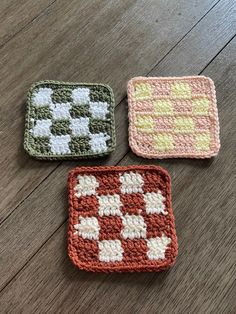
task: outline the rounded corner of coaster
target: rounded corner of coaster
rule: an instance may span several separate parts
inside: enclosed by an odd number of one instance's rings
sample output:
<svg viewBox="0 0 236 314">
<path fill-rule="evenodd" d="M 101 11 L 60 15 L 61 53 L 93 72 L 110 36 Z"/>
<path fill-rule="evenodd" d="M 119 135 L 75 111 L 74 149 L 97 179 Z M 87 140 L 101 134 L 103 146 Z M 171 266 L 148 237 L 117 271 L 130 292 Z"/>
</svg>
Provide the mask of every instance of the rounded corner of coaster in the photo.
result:
<svg viewBox="0 0 236 314">
<path fill-rule="evenodd" d="M 27 140 L 27 136 L 25 134 L 25 138 L 23 144 L 24 151 L 31 157 L 34 157 L 34 154 L 32 152 L 30 146 L 29 148 L 29 144 Z"/>
<path fill-rule="evenodd" d="M 137 155 L 138 156 L 145 158 L 149 158 L 147 154 L 141 150 L 139 150 L 139 148 L 137 144 L 135 143 L 136 141 L 132 138 L 130 136 L 129 141 L 129 145 L 133 153 Z"/>
<path fill-rule="evenodd" d="M 211 77 L 203 75 L 200 75 L 199 78 L 201 78 L 209 82 L 210 82 L 210 83 L 214 88 L 215 86 L 215 85 L 214 81 Z"/>
<path fill-rule="evenodd" d="M 33 148 L 30 144 L 29 139 L 28 141 L 28 136 L 30 135 L 26 134 L 24 136 L 23 146 L 25 153 L 29 156 L 34 159 L 41 160 L 43 159 L 43 156 L 39 154 L 36 153 Z"/>
</svg>

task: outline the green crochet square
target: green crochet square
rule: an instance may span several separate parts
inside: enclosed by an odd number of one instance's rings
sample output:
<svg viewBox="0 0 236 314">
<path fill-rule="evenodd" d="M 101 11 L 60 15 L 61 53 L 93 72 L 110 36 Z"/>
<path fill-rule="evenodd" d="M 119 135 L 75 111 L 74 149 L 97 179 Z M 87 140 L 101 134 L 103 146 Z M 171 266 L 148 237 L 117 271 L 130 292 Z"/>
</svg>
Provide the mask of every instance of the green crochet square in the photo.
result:
<svg viewBox="0 0 236 314">
<path fill-rule="evenodd" d="M 97 157 L 109 154 L 115 149 L 116 142 L 115 137 L 114 102 L 114 98 L 112 90 L 109 86 L 102 84 L 78 83 L 70 83 L 51 81 L 42 81 L 34 84 L 29 91 L 28 95 L 25 130 L 24 145 L 25 150 L 32 156 L 41 159 L 67 159 Z"/>
</svg>

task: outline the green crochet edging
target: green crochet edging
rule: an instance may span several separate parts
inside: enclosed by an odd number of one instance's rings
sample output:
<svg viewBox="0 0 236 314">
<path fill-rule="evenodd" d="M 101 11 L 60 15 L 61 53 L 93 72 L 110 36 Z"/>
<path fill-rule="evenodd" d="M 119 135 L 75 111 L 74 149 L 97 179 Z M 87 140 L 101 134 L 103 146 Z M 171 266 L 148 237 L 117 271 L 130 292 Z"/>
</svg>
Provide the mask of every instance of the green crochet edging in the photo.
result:
<svg viewBox="0 0 236 314">
<path fill-rule="evenodd" d="M 98 83 L 76 83 L 62 82 L 50 80 L 45 80 L 34 83 L 29 90 L 27 98 L 25 127 L 24 142 L 24 148 L 29 155 L 37 159 L 46 160 L 53 160 L 76 159 L 105 156 L 114 151 L 116 145 L 114 107 L 115 109 L 114 95 L 112 90 L 109 85 Z M 72 102 L 71 93 L 72 89 L 78 87 L 86 87 L 90 89 L 90 98 L 92 102 L 101 101 L 109 103 L 107 118 L 105 121 L 92 118 L 87 105 L 79 106 L 74 105 L 70 110 L 71 118 L 90 117 L 89 128 L 91 133 L 96 133 L 100 132 L 100 129 L 105 127 L 106 132 L 111 137 L 107 141 L 107 150 L 100 153 L 95 153 L 90 150 L 89 139 L 87 136 L 83 137 L 72 136 L 70 130 L 67 128 L 69 120 L 64 119 L 53 121 L 51 130 L 54 135 L 64 135 L 66 128 L 71 137 L 71 141 L 69 145 L 72 154 L 54 154 L 50 151 L 49 138 L 47 137 L 34 137 L 30 132 L 30 130 L 33 126 L 31 119 L 48 119 L 52 120 L 52 115 L 48 107 L 35 107 L 32 102 L 32 97 L 35 90 L 41 87 L 49 87 L 53 89 L 52 101 L 55 103 Z"/>
</svg>

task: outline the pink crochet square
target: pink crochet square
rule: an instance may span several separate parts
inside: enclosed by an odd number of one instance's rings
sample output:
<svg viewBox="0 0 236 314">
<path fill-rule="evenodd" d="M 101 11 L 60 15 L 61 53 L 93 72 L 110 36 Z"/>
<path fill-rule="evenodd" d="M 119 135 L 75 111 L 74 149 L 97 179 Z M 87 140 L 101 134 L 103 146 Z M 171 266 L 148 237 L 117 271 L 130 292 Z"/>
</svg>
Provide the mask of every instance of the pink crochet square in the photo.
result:
<svg viewBox="0 0 236 314">
<path fill-rule="evenodd" d="M 140 156 L 148 158 L 208 158 L 217 155 L 220 147 L 218 114 L 217 110 L 215 88 L 213 81 L 209 78 L 204 76 L 193 76 L 189 77 L 137 77 L 130 80 L 128 84 L 129 126 L 129 144 L 134 153 Z"/>
</svg>

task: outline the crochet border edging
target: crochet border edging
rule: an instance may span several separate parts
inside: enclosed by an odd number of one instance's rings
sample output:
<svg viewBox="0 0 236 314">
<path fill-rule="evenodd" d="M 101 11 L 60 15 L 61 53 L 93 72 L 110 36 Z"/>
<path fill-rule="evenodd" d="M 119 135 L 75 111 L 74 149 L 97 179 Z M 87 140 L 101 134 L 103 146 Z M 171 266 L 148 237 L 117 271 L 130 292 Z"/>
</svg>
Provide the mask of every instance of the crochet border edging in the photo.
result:
<svg viewBox="0 0 236 314">
<path fill-rule="evenodd" d="M 115 124 L 115 114 L 114 116 L 115 105 L 114 94 L 112 89 L 109 85 L 101 83 L 84 83 L 68 82 L 53 80 L 43 80 L 33 83 L 29 90 L 27 95 L 25 117 L 24 139 L 23 146 L 26 152 L 32 157 L 39 160 L 50 160 L 54 161 L 59 160 L 67 160 L 86 159 L 93 158 L 102 157 L 106 156 L 115 150 L 116 145 Z M 53 154 L 44 156 L 46 155 L 39 154 L 33 150 L 29 143 L 29 134 L 30 118 L 30 114 L 32 102 L 32 96 L 34 89 L 43 84 L 51 84 L 69 86 L 89 86 L 87 87 L 99 86 L 107 88 L 111 96 L 111 101 L 110 105 L 112 110 L 111 111 L 111 123 L 110 127 L 111 133 L 111 145 L 105 152 L 93 154 L 83 153 L 85 154 L 73 155 L 67 154 L 59 155 Z"/>
<path fill-rule="evenodd" d="M 135 77 L 129 80 L 127 86 L 128 103 L 129 133 L 129 144 L 132 151 L 138 156 L 150 159 L 181 158 L 187 158 L 202 159 L 209 158 L 213 157 L 217 155 L 220 149 L 220 132 L 218 112 L 217 105 L 215 85 L 212 79 L 208 77 L 200 75 L 202 76 L 193 76 L 171 77 Z M 149 81 L 156 80 L 170 80 L 181 79 L 185 80 L 190 79 L 195 79 L 198 78 L 202 78 L 207 79 L 211 87 L 211 95 L 214 106 L 213 108 L 214 116 L 214 126 L 215 130 L 214 135 L 214 149 L 208 153 L 192 154 L 185 154 L 187 153 L 180 154 L 172 153 L 174 154 L 158 153 L 148 153 L 145 151 L 141 151 L 138 147 L 134 139 L 134 127 L 133 123 L 134 119 L 134 109 L 133 111 L 134 102 L 131 91 L 133 82 L 141 80 L 139 81 L 145 80 Z"/>
<path fill-rule="evenodd" d="M 159 271 L 167 269 L 172 266 L 175 262 L 178 251 L 177 236 L 176 236 L 173 211 L 172 212 L 171 195 L 171 184 L 170 177 L 167 171 L 157 166 L 106 166 L 104 167 L 78 167 L 74 169 L 69 172 L 68 180 L 69 202 L 69 215 L 68 238 L 68 254 L 73 264 L 80 269 L 93 272 L 148 272 Z M 84 263 L 79 260 L 76 247 L 73 240 L 73 220 L 74 222 L 73 214 L 75 210 L 74 195 L 74 191 L 75 181 L 78 174 L 91 174 L 105 172 L 107 171 L 112 172 L 124 172 L 130 170 L 136 170 L 145 172 L 147 170 L 152 170 L 163 175 L 166 180 L 166 187 L 170 203 L 169 213 L 169 217 L 171 222 L 169 226 L 170 232 L 172 235 L 172 243 L 173 251 L 171 257 L 161 262 L 152 261 L 147 265 L 141 265 L 133 263 L 132 265 L 114 266 L 111 267 L 102 265 L 94 265 L 91 263 Z"/>
</svg>

